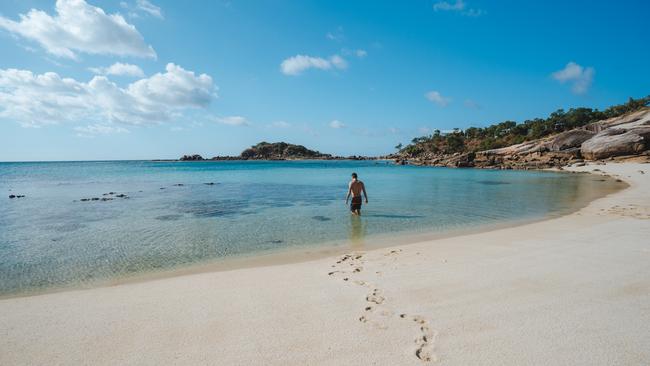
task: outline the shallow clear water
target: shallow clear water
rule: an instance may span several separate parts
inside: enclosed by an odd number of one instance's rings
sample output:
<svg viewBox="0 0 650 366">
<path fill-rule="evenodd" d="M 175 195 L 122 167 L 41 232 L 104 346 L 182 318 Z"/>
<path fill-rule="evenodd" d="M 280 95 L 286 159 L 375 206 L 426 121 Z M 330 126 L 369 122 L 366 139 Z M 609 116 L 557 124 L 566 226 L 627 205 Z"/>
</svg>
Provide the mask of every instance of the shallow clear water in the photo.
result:
<svg viewBox="0 0 650 366">
<path fill-rule="evenodd" d="M 536 172 L 433 168 L 397 166 L 385 162 L 325 161 L 265 162 L 171 162 L 121 161 L 104 162 L 0 163 L 0 281 L 0 295 L 67 286 L 86 285 L 137 273 L 169 269 L 250 253 L 275 249 L 327 243 L 391 233 L 438 232 L 525 219 L 533 219 L 568 210 L 611 183 L 588 175 Z M 363 218 L 351 219 L 344 201 L 349 175 L 355 170 L 367 186 L 371 204 L 363 206 Z M 107 192 L 125 193 L 129 198 L 83 202 L 81 198 L 104 197 Z M 26 194 L 25 198 L 9 199 L 8 194 Z"/>
</svg>

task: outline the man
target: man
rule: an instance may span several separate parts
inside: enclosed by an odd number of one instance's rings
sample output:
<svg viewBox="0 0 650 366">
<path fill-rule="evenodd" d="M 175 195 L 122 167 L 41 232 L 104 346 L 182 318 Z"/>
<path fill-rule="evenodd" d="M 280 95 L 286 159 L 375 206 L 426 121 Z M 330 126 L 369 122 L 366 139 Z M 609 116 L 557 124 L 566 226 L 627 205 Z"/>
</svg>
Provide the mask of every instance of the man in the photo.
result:
<svg viewBox="0 0 650 366">
<path fill-rule="evenodd" d="M 360 215 L 360 211 L 362 204 L 362 192 L 365 197 L 365 203 L 368 204 L 367 192 L 366 194 L 365 186 L 363 182 L 359 180 L 356 173 L 352 173 L 352 180 L 351 180 L 346 198 L 346 204 L 347 204 L 351 194 L 352 196 L 352 200 L 350 205 L 350 209 L 353 215 Z"/>
</svg>

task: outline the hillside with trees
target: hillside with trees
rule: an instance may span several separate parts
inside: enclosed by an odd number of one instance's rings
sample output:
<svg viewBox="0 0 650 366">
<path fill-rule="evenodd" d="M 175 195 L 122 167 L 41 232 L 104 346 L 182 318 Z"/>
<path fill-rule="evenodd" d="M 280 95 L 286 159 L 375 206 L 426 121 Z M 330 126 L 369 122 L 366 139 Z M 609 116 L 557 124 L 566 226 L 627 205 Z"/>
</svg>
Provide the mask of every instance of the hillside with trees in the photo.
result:
<svg viewBox="0 0 650 366">
<path fill-rule="evenodd" d="M 440 161 L 442 165 L 449 165 L 444 161 L 451 156 L 466 155 L 465 160 L 471 162 L 476 152 L 489 151 L 514 145 L 540 140 L 566 132 L 584 128 L 596 122 L 621 117 L 646 108 L 650 105 L 650 96 L 637 99 L 630 98 L 627 103 L 610 107 L 602 111 L 590 108 L 573 108 L 566 111 L 562 109 L 553 112 L 546 118 L 536 118 L 519 123 L 512 121 L 505 121 L 485 127 L 471 127 L 464 130 L 456 129 L 450 133 L 443 134 L 440 130 L 435 130 L 433 134 L 415 138 L 405 147 L 398 145 L 398 153 L 392 156 L 398 159 L 406 159 L 424 163 Z"/>
</svg>

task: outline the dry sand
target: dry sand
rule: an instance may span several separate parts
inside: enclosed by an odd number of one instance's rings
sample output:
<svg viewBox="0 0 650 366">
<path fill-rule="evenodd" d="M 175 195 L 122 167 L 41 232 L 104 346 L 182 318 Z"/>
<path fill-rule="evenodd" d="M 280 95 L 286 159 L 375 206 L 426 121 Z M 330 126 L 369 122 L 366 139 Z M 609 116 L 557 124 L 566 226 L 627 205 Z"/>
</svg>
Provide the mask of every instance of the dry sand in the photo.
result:
<svg viewBox="0 0 650 366">
<path fill-rule="evenodd" d="M 625 163 L 574 168 L 587 171 L 598 169 L 628 181 L 632 187 L 591 203 L 588 207 L 568 216 L 522 226 L 340 256 L 299 263 L 198 274 L 106 287 L 0 300 L 0 365 L 110 364 L 315 365 L 416 365 L 425 363 L 447 365 L 650 365 L 650 165 Z"/>
</svg>

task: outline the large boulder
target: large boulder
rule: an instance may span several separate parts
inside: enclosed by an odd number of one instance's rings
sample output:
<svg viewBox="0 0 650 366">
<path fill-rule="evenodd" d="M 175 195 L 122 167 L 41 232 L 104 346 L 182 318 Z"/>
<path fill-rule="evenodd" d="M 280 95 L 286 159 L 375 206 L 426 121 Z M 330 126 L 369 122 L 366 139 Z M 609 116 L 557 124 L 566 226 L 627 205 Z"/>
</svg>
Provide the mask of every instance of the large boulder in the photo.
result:
<svg viewBox="0 0 650 366">
<path fill-rule="evenodd" d="M 586 141 L 593 137 L 597 133 L 590 131 L 578 129 L 575 129 L 561 133 L 557 135 L 550 141 L 549 146 L 550 151 L 556 152 L 574 148 L 578 148 Z"/>
<path fill-rule="evenodd" d="M 590 139 L 585 141 L 581 146 L 580 151 L 583 157 L 590 160 L 604 159 L 615 156 L 637 154 L 647 150 L 650 146 L 650 126 L 643 126 L 627 130 L 622 128 L 610 128 L 600 132 Z"/>
</svg>

